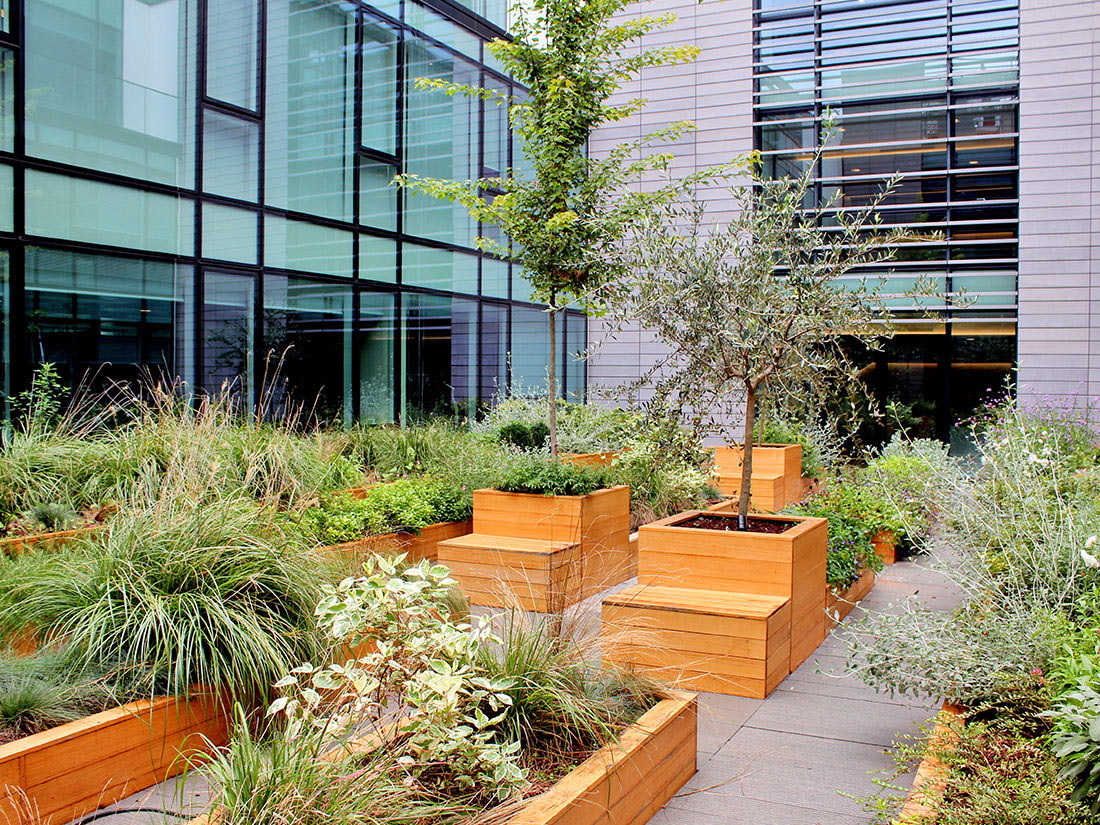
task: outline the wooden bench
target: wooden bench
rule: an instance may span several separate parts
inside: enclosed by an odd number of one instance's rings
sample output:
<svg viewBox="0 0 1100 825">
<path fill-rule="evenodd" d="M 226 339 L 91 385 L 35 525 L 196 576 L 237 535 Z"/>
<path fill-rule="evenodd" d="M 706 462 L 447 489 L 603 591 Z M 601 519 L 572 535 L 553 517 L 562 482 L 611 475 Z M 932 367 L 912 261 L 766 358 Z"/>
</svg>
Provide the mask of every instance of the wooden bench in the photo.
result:
<svg viewBox="0 0 1100 825">
<path fill-rule="evenodd" d="M 764 699 L 790 672 L 791 601 L 785 597 L 661 586 L 635 585 L 603 600 L 602 652 L 606 661 L 628 665 L 692 689 Z"/>
<path fill-rule="evenodd" d="M 473 533 L 438 542 L 438 562 L 449 567 L 471 604 L 494 607 L 514 607 L 537 612 L 555 612 L 586 597 L 584 556 L 578 543 Z"/>
</svg>

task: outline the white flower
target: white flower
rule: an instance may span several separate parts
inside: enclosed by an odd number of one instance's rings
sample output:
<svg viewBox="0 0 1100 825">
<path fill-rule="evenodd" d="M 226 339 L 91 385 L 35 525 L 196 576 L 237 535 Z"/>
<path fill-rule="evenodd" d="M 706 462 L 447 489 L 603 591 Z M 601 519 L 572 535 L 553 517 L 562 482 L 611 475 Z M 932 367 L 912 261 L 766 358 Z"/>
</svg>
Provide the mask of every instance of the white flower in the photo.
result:
<svg viewBox="0 0 1100 825">
<path fill-rule="evenodd" d="M 1098 540 L 1098 535 L 1090 535 L 1085 542 L 1085 548 L 1090 549 L 1095 546 Z"/>
<path fill-rule="evenodd" d="M 1029 463 L 1035 463 L 1040 460 L 1038 456 L 1034 453 L 1030 453 L 1028 457 Z"/>
<path fill-rule="evenodd" d="M 1042 455 L 1046 456 L 1050 456 L 1052 453 L 1052 448 L 1048 446 L 1047 446 L 1042 449 Z"/>
<path fill-rule="evenodd" d="M 1093 568 L 1100 568 L 1100 559 L 1086 551 L 1088 550 L 1081 549 L 1079 552 L 1086 567 Z"/>
</svg>

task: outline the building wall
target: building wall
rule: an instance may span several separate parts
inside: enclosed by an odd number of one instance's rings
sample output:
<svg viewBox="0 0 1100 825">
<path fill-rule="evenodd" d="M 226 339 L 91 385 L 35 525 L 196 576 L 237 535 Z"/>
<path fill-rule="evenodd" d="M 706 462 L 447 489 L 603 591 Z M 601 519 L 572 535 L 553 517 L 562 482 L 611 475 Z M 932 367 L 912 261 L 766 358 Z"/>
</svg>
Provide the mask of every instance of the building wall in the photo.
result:
<svg viewBox="0 0 1100 825">
<path fill-rule="evenodd" d="M 509 391 L 514 363 L 524 388 L 545 391 L 547 315 L 534 302 L 517 266 L 475 248 L 479 229 L 462 209 L 426 196 L 409 196 L 389 185 L 397 172 L 461 179 L 491 176 L 508 168 L 516 153 L 505 109 L 415 85 L 418 77 L 489 86 L 508 94 L 513 88 L 484 49 L 487 40 L 504 34 L 505 0 L 96 0 L 14 0 L 0 17 L 0 419 L 7 396 L 23 388 L 38 364 L 52 361 L 68 384 L 135 383 L 152 374 L 218 393 L 225 385 L 244 403 L 301 404 L 324 417 L 395 419 L 420 411 L 473 413 L 489 394 Z M 585 319 L 572 311 L 564 323 L 572 350 L 583 350 Z M 563 358 L 563 384 L 574 392 L 584 381 L 583 363 Z"/>
<path fill-rule="evenodd" d="M 638 118 L 602 131 L 592 143 L 592 152 L 599 153 L 624 140 L 637 139 L 671 122 L 693 120 L 697 129 L 668 146 L 674 155 L 673 174 L 679 176 L 728 161 L 753 149 L 752 108 L 752 0 L 727 0 L 717 3 L 697 3 L 692 0 L 656 0 L 636 6 L 633 13 L 654 15 L 671 11 L 681 18 L 672 26 L 646 40 L 644 46 L 672 44 L 696 45 L 701 53 L 694 63 L 646 70 L 638 83 L 621 91 L 621 99 L 641 96 L 650 103 Z M 660 354 L 651 334 L 633 325 L 609 342 L 601 319 L 589 320 L 589 339 L 598 348 L 587 364 L 590 393 L 616 398 L 618 389 L 651 368 Z M 712 212 L 717 218 L 725 214 L 721 205 Z"/>
<path fill-rule="evenodd" d="M 1020 161 L 1019 380 L 1021 398 L 1032 401 L 1048 396 L 1059 401 L 1100 397 L 1100 4 L 1092 0 L 1021 0 Z"/>
</svg>

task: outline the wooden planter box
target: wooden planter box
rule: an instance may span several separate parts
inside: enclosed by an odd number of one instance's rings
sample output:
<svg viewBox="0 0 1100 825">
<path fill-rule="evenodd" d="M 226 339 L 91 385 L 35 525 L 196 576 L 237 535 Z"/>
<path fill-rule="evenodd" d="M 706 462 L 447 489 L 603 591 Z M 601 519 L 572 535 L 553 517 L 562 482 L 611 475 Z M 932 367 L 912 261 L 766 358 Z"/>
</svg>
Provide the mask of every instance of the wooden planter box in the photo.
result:
<svg viewBox="0 0 1100 825">
<path fill-rule="evenodd" d="M 749 595 L 781 597 L 790 600 L 790 671 L 796 669 L 825 638 L 825 578 L 828 532 L 826 519 L 791 516 L 753 516 L 761 519 L 797 522 L 796 526 L 778 534 L 710 530 L 676 526 L 699 515 L 699 511 L 690 511 L 642 526 L 639 530 L 638 577 L 639 584 L 730 592 Z"/>
<path fill-rule="evenodd" d="M 600 749 L 545 792 L 527 802 L 521 810 L 508 821 L 510 825 L 643 825 L 664 806 L 696 771 L 697 706 L 695 694 L 675 693 L 672 698 L 661 701 L 621 734 L 617 741 Z"/>
<path fill-rule="evenodd" d="M 379 553 L 393 554 L 401 552 L 406 553 L 410 564 L 425 560 L 435 563 L 438 559 L 438 546 L 441 541 L 465 535 L 471 532 L 471 520 L 457 522 L 441 522 L 424 527 L 419 534 L 407 533 L 390 533 L 366 537 L 362 539 L 322 548 L 322 552 L 340 553 L 356 559 Z"/>
<path fill-rule="evenodd" d="M 23 536 L 17 536 L 0 539 L 0 555 L 14 556 L 31 549 L 48 550 L 53 549 L 77 537 L 88 535 L 102 529 L 106 525 L 97 524 L 63 531 L 59 531 Z"/>
<path fill-rule="evenodd" d="M 871 538 L 871 542 L 876 552 L 883 560 L 884 564 L 892 564 L 897 562 L 897 540 L 893 531 L 887 530 L 882 530 L 875 534 Z"/>
<path fill-rule="evenodd" d="M 610 466 L 619 454 L 618 449 L 609 451 L 592 453 L 560 453 L 559 457 L 561 461 L 572 464 L 579 467 L 586 467 L 599 469 Z"/>
<path fill-rule="evenodd" d="M 216 702 L 208 698 L 185 699 L 171 697 L 138 701 L 8 743 L 0 746 L 0 819 L 12 825 L 32 825 L 14 793 L 21 789 L 37 809 L 40 822 L 65 823 L 147 788 L 181 772 L 187 765 L 186 757 L 194 757 L 228 741 L 228 721 Z"/>
<path fill-rule="evenodd" d="M 481 606 L 514 607 L 541 612 L 555 612 L 634 576 L 637 569 L 629 540 L 630 514 L 629 487 L 619 485 L 584 496 L 552 496 L 484 490 L 474 491 L 472 534 L 439 543 L 439 561 L 449 567 L 472 603 Z"/>
<path fill-rule="evenodd" d="M 637 584 L 603 599 L 601 644 L 604 660 L 647 673 L 684 688 L 764 699 L 790 673 L 790 600 L 782 597 Z"/>
<path fill-rule="evenodd" d="M 920 763 L 911 789 L 893 825 L 925 825 L 934 821 L 936 817 L 936 812 L 929 803 L 928 798 L 942 790 L 946 782 L 946 768 L 938 759 L 928 754 Z M 953 725 L 957 723 L 963 712 L 959 706 L 945 701 L 933 730 L 932 739 L 944 743 L 952 742 L 957 736 Z"/>
<path fill-rule="evenodd" d="M 664 806 L 696 771 L 697 745 L 697 702 L 695 694 L 674 691 L 668 699 L 662 700 L 621 733 L 616 742 L 604 746 L 543 793 L 528 800 L 506 820 L 509 825 L 643 825 Z M 191 820 L 187 825 L 217 825 L 221 818 L 217 811 Z M 376 737 L 368 737 L 350 745 L 354 752 L 375 746 Z"/>
<path fill-rule="evenodd" d="M 751 501 L 755 508 L 774 513 L 802 499 L 803 491 L 801 469 L 802 449 L 800 445 L 755 445 L 753 451 L 753 464 Z M 715 465 L 714 472 L 718 489 L 722 495 L 737 497 L 740 491 L 742 463 L 742 448 L 738 446 L 715 447 Z"/>
<path fill-rule="evenodd" d="M 839 592 L 831 587 L 827 588 L 825 609 L 826 613 L 826 632 L 830 632 L 849 614 L 856 604 L 870 592 L 874 585 L 875 575 L 872 570 L 864 570 L 860 578 L 846 589 Z"/>
</svg>

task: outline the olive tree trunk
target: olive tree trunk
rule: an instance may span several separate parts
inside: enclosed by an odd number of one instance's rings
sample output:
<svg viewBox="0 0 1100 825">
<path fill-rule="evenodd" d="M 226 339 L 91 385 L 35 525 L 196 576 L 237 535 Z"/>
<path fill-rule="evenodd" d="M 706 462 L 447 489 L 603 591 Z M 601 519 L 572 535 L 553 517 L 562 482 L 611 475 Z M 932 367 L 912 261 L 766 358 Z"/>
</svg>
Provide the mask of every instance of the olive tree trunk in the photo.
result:
<svg viewBox="0 0 1100 825">
<path fill-rule="evenodd" d="M 755 388 L 750 385 L 746 390 L 746 401 L 743 444 L 742 449 L 742 468 L 740 492 L 738 506 L 738 530 L 747 530 L 747 522 L 750 504 L 752 467 L 754 440 L 754 432 L 756 397 Z"/>
</svg>

